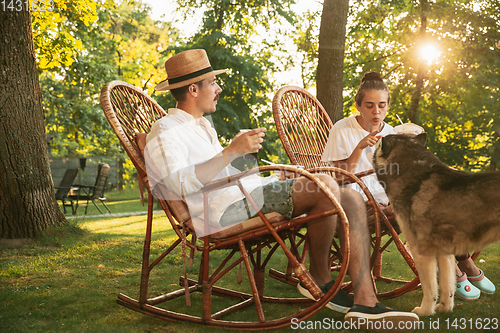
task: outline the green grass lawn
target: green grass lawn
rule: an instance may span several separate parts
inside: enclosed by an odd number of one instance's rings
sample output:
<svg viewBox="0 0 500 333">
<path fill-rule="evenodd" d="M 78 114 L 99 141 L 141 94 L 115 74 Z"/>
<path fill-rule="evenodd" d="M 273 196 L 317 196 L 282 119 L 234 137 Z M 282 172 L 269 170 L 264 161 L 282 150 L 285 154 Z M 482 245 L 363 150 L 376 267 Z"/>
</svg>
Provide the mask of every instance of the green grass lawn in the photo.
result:
<svg viewBox="0 0 500 333">
<path fill-rule="evenodd" d="M 105 203 L 109 208 L 112 213 L 141 212 L 147 212 L 147 193 L 145 193 L 144 204 L 144 207 L 140 198 L 140 191 L 136 188 L 121 191 L 115 190 L 109 192 L 105 194 L 106 199 Z M 79 204 L 75 216 L 85 216 L 85 210 L 87 203 L 84 199 L 83 201 L 79 201 Z M 92 202 L 89 201 L 87 211 L 87 215 L 102 215 Z M 109 213 L 100 201 L 96 200 L 95 202 L 104 215 Z M 66 217 L 74 218 L 70 207 L 66 207 Z M 155 209 L 161 209 L 158 204 L 155 204 Z M 57 201 L 62 211 L 63 211 L 61 202 Z"/>
<path fill-rule="evenodd" d="M 11 248 L 0 244 L 0 332 L 214 332 L 225 332 L 229 330 L 179 322 L 170 322 L 143 315 L 116 304 L 116 295 L 121 292 L 135 298 L 138 296 L 145 219 L 144 215 L 117 218 L 103 215 L 97 218 L 74 218 L 67 226 L 47 231 L 46 235 L 20 248 Z M 482 295 L 478 301 L 466 302 L 456 299 L 456 307 L 453 313 L 435 315 L 429 318 L 421 318 L 426 328 L 416 332 L 459 332 L 484 331 L 474 329 L 479 322 L 486 323 L 487 318 L 500 320 L 500 291 L 493 295 Z M 182 258 L 179 251 L 166 259 L 158 268 L 157 274 L 151 281 L 153 290 L 174 289 L 182 272 Z M 155 253 L 161 253 L 176 237 L 163 214 L 155 214 L 152 246 Z M 499 285 L 499 244 L 483 251 L 478 260 L 483 259 L 478 265 L 495 284 Z M 408 271 L 393 247 L 384 256 L 384 270 L 391 275 L 404 278 L 408 276 Z M 383 301 L 389 307 L 410 310 L 421 302 L 422 293 L 419 289 L 397 298 Z M 295 288 L 267 278 L 266 282 L 278 292 L 300 297 Z M 316 321 L 327 319 L 342 320 L 343 315 L 324 308 L 309 320 Z M 281 252 L 269 266 L 279 265 L 282 269 L 284 257 Z M 311 329 L 298 330 L 288 326 L 275 332 L 322 331 Z M 196 276 L 198 259 L 189 271 L 191 276 Z M 132 207 L 136 202 L 121 201 L 125 207 Z M 230 287 L 238 288 L 235 278 L 229 281 Z M 453 322 L 457 325 L 465 325 L 465 329 L 453 329 Z M 438 324 L 437 329 L 429 330 L 430 323 Z M 111 209 L 122 210 L 117 201 Z M 378 282 L 379 289 L 392 288 Z M 186 308 L 181 299 L 178 308 Z M 282 311 L 278 305 L 274 311 Z"/>
<path fill-rule="evenodd" d="M 138 212 L 147 212 L 147 203 L 146 199 L 143 207 L 142 203 L 140 199 L 125 199 L 123 200 L 106 202 L 106 204 L 110 210 L 113 214 L 117 213 Z M 90 201 L 87 210 L 87 215 L 93 216 L 96 215 L 101 215 L 104 217 L 109 214 L 105 207 L 99 202 L 95 202 L 101 210 L 102 214 Z M 78 207 L 75 216 L 71 214 L 70 209 L 67 208 L 66 216 L 70 218 L 79 217 L 85 217 L 85 204 Z"/>
</svg>

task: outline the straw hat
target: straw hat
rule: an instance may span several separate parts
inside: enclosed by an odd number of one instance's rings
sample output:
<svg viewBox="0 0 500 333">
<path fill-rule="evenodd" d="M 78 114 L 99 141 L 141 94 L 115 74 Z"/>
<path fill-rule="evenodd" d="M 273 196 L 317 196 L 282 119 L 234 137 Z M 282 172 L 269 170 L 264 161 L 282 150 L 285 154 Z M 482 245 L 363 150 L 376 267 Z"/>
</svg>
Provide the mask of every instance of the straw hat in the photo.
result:
<svg viewBox="0 0 500 333">
<path fill-rule="evenodd" d="M 155 88 L 156 91 L 163 91 L 183 87 L 202 80 L 212 76 L 224 73 L 228 71 L 228 69 L 222 70 L 213 70 L 211 66 L 205 50 L 201 49 L 192 49 L 177 54 L 168 59 L 165 63 L 165 67 L 167 74 L 167 79 L 159 83 Z"/>
</svg>

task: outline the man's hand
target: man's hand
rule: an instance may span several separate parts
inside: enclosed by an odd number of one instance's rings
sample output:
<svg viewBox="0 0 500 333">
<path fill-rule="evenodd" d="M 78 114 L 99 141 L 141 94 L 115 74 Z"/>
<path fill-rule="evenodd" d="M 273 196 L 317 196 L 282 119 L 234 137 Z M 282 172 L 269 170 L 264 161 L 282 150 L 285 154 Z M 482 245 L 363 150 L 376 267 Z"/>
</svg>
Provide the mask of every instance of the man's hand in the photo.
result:
<svg viewBox="0 0 500 333">
<path fill-rule="evenodd" d="M 235 136 L 230 144 L 226 149 L 227 153 L 242 155 L 247 154 L 251 152 L 262 148 L 261 144 L 265 135 L 266 128 L 257 128 L 244 132 L 240 132 Z"/>
<path fill-rule="evenodd" d="M 216 175 L 236 158 L 244 155 L 258 149 L 262 148 L 261 144 L 265 135 L 266 128 L 258 128 L 245 132 L 241 132 L 236 135 L 228 146 L 220 153 L 211 159 L 195 166 L 195 171 L 197 178 L 202 184 L 206 184 L 214 179 Z"/>
</svg>

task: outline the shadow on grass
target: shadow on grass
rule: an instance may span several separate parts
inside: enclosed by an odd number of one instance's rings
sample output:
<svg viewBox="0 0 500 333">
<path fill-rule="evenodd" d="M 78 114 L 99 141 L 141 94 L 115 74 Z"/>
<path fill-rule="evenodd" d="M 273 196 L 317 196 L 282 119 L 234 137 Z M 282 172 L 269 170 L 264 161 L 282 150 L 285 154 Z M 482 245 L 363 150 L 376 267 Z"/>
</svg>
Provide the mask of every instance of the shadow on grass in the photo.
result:
<svg viewBox="0 0 500 333">
<path fill-rule="evenodd" d="M 141 262 L 146 216 L 131 216 L 118 218 L 107 217 L 90 219 L 75 219 L 63 227 L 50 229 L 40 238 L 20 248 L 0 247 L 0 326 L 2 332 L 184 332 L 227 332 L 228 330 L 177 322 L 168 322 L 138 313 L 115 304 L 118 292 L 137 298 L 139 291 Z M 421 319 L 425 328 L 416 332 L 475 332 L 490 319 L 489 331 L 493 331 L 494 320 L 500 320 L 500 296 L 496 295 L 483 295 L 479 300 L 472 302 L 456 301 L 455 311 L 450 314 L 441 314 Z M 177 289 L 183 263 L 180 249 L 176 249 L 154 271 L 150 289 L 153 294 Z M 160 255 L 177 237 L 163 214 L 156 214 L 154 218 L 152 249 L 153 255 Z M 500 282 L 499 265 L 499 254 L 500 246 L 497 244 L 483 251 L 478 260 L 484 260 L 478 265 L 494 283 Z M 384 255 L 384 272 L 403 278 L 409 273 L 394 247 L 390 247 Z M 420 289 L 394 299 L 382 301 L 388 306 L 409 311 L 420 303 L 422 294 Z M 310 324 L 302 326 L 301 332 L 319 332 L 315 323 L 329 321 L 342 321 L 344 316 L 324 308 L 310 319 Z M 300 297 L 295 288 L 266 277 L 266 287 L 278 296 Z M 236 285 L 237 273 L 235 269 L 224 282 L 231 288 L 243 290 L 248 286 L 245 275 L 242 285 Z M 268 267 L 283 269 L 286 265 L 284 254 L 276 252 Z M 169 305 L 197 315 L 195 307 L 187 308 L 182 298 Z M 188 268 L 188 276 L 196 278 L 200 262 L 198 255 L 192 268 Z M 250 309 L 227 319 L 253 318 L 255 311 Z M 214 311 L 228 304 L 226 300 L 216 300 L 214 304 Z M 270 308 L 270 312 L 289 311 L 278 305 Z M 378 289 L 389 289 L 394 287 L 378 282 Z M 298 330 L 288 327 L 274 332 L 292 332 Z M 200 294 L 193 294 L 193 303 L 199 300 Z M 217 261 L 223 258 L 215 255 L 211 257 Z M 341 333 L 346 330 L 334 330 Z"/>
</svg>

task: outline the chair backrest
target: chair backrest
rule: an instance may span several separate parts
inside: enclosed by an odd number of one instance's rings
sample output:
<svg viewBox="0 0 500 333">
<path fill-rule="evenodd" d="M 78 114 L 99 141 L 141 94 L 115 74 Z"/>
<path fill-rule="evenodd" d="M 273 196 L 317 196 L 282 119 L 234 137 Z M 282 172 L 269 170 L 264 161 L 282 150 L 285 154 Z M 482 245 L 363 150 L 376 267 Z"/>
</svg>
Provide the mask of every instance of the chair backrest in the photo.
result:
<svg viewBox="0 0 500 333">
<path fill-rule="evenodd" d="M 56 191 L 55 196 L 57 200 L 61 200 L 67 196 L 76 177 L 78 173 L 78 169 L 66 169 L 65 173 Z"/>
<path fill-rule="evenodd" d="M 92 195 L 94 199 L 97 199 L 103 197 L 104 192 L 107 180 L 109 174 L 110 168 L 109 164 L 104 163 L 100 163 L 98 166 L 98 170 L 96 180 L 94 187 L 94 190 Z"/>
<path fill-rule="evenodd" d="M 146 168 L 143 156 L 142 156 L 135 140 L 136 133 L 149 133 L 151 127 L 157 120 L 166 115 L 165 111 L 150 97 L 137 87 L 121 81 L 111 81 L 104 86 L 101 91 L 100 102 L 106 116 L 112 128 L 119 139 L 126 152 L 136 167 L 141 177 L 146 176 Z"/>
<path fill-rule="evenodd" d="M 152 98 L 137 87 L 121 81 L 113 81 L 106 84 L 101 91 L 100 102 L 106 116 L 110 124 L 125 150 L 135 166 L 141 179 L 146 187 L 150 190 L 149 185 L 145 161 L 141 148 L 144 149 L 145 141 L 145 136 L 139 133 L 149 133 L 152 125 L 159 119 L 167 114 Z M 190 219 L 188 207 L 181 199 L 178 198 L 167 201 L 168 205 L 177 222 L 184 222 Z M 157 195 L 157 197 L 172 198 L 177 197 L 172 191 L 167 194 Z M 169 190 L 158 186 L 155 190 L 164 192 Z M 139 146 L 142 140 L 142 147 Z"/>
<path fill-rule="evenodd" d="M 329 132 L 333 124 L 325 110 L 318 100 L 310 93 L 306 90 L 302 88 L 294 86 L 285 86 L 278 90 L 272 102 L 273 115 L 279 136 L 291 163 L 303 166 L 307 169 L 329 165 L 325 162 L 321 162 L 321 157 L 325 148 L 328 138 Z"/>
<path fill-rule="evenodd" d="M 171 211 L 177 222 L 185 222 L 191 219 L 188 207 L 173 191 L 168 190 L 161 180 L 157 179 L 153 182 L 157 185 L 152 190 L 157 198 L 163 198 L 167 199 L 169 207 Z M 142 156 L 145 156 L 144 152 L 146 145 L 146 133 L 137 133 L 136 138 L 136 143 L 140 150 Z M 150 171 L 148 178 L 152 176 Z"/>
</svg>

